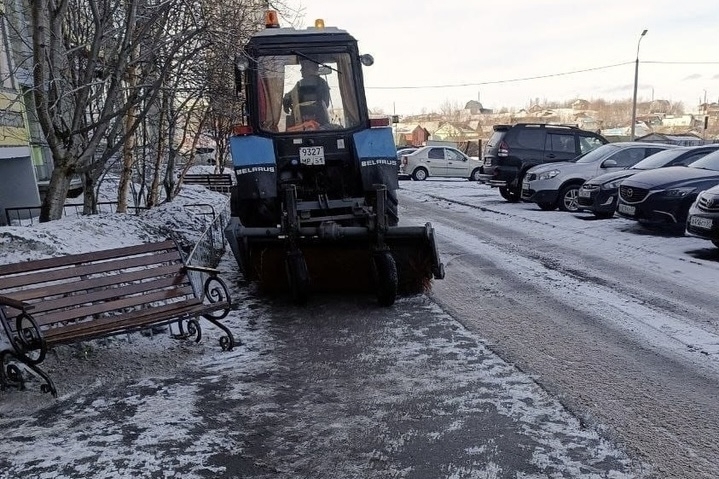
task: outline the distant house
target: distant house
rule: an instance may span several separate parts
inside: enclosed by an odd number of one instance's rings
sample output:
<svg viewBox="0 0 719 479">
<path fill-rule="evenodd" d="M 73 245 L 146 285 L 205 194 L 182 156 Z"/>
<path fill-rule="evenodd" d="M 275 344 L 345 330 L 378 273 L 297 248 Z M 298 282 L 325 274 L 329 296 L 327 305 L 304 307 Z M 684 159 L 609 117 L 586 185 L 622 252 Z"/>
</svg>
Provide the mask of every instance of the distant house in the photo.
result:
<svg viewBox="0 0 719 479">
<path fill-rule="evenodd" d="M 464 124 L 452 122 L 444 122 L 437 130 L 433 132 L 430 139 L 435 140 L 460 141 L 474 140 L 479 138 L 477 131 Z"/>
<path fill-rule="evenodd" d="M 574 115 L 573 122 L 575 124 L 581 129 L 595 132 L 599 132 L 601 128 L 601 122 L 589 115 L 585 113 L 579 113 Z"/>
<path fill-rule="evenodd" d="M 654 100 L 650 103 L 649 108 L 649 112 L 652 113 L 666 114 L 670 113 L 672 105 L 668 100 L 658 99 L 659 100 Z"/>
<path fill-rule="evenodd" d="M 590 104 L 587 100 L 581 99 L 576 99 L 571 105 L 573 110 L 578 111 L 588 110 L 590 108 Z"/>
<path fill-rule="evenodd" d="M 478 101 L 474 100 L 470 100 L 465 105 L 464 109 L 469 111 L 471 115 L 490 114 L 494 111 L 490 109 L 485 109 L 482 104 Z"/>
<path fill-rule="evenodd" d="M 664 127 L 682 127 L 691 128 L 696 126 L 696 121 L 693 115 L 688 114 L 676 116 L 670 115 L 665 116 L 662 120 L 660 124 Z"/>
<path fill-rule="evenodd" d="M 695 146 L 703 144 L 704 142 L 701 137 L 691 134 L 672 134 L 650 133 L 650 134 L 636 138 L 636 141 L 655 143 L 671 144 L 681 146 Z"/>
<path fill-rule="evenodd" d="M 419 146 L 424 145 L 430 136 L 430 133 L 425 128 L 420 125 L 406 123 L 408 124 L 397 124 L 395 131 L 395 143 L 399 146 Z"/>
</svg>

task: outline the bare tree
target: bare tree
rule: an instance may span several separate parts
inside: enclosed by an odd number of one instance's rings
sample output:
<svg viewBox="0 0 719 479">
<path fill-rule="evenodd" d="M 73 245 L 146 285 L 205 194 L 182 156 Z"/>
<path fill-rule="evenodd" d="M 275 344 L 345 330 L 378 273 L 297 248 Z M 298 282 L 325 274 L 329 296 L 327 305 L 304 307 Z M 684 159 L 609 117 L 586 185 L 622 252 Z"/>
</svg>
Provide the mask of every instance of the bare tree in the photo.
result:
<svg viewBox="0 0 719 479">
<path fill-rule="evenodd" d="M 41 210 L 41 222 L 60 218 L 71 179 L 75 174 L 83 175 L 85 182 L 85 213 L 92 212 L 95 203 L 94 186 L 106 163 L 133 135 L 141 120 L 156 100 L 162 83 L 176 65 L 191 58 L 193 49 L 188 48 L 206 27 L 194 19 L 184 2 L 172 0 L 160 3 L 149 0 L 38 0 L 31 2 L 34 97 L 38 119 L 52 153 L 55 165 Z"/>
</svg>

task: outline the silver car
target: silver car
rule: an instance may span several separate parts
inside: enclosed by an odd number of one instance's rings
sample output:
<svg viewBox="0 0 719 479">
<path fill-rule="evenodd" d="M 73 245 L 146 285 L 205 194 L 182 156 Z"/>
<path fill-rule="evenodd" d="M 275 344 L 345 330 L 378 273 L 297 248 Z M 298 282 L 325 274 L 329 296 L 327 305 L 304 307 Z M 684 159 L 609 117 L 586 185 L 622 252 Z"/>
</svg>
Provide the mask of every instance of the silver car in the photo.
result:
<svg viewBox="0 0 719 479">
<path fill-rule="evenodd" d="M 408 155 L 403 155 L 401 160 L 400 175 L 406 175 L 417 181 L 422 181 L 432 176 L 443 177 L 466 178 L 477 182 L 482 170 L 482 164 L 479 159 L 470 157 L 455 148 L 443 146 L 425 146 Z"/>
<path fill-rule="evenodd" d="M 581 209 L 577 203 L 578 192 L 584 181 L 604 173 L 624 169 L 632 166 L 647 157 L 662 150 L 677 147 L 673 145 L 639 142 L 618 142 L 601 146 L 569 162 L 559 162 L 535 166 L 529 169 L 522 184 L 521 196 L 522 200 L 536 203 L 543 210 L 552 210 L 558 207 L 564 211 L 577 211 Z"/>
</svg>

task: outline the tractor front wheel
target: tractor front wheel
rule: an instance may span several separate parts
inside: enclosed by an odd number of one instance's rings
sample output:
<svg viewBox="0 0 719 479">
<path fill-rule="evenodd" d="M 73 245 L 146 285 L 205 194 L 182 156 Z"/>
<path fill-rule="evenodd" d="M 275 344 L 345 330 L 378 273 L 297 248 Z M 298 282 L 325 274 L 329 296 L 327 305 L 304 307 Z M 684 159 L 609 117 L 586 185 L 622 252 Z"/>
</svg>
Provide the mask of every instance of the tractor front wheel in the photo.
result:
<svg viewBox="0 0 719 479">
<path fill-rule="evenodd" d="M 381 306 L 390 306 L 394 304 L 397 295 L 398 287 L 398 275 L 396 263 L 392 254 L 387 250 L 382 252 L 378 252 L 373 255 L 373 269 L 376 293 L 378 302 Z"/>
</svg>

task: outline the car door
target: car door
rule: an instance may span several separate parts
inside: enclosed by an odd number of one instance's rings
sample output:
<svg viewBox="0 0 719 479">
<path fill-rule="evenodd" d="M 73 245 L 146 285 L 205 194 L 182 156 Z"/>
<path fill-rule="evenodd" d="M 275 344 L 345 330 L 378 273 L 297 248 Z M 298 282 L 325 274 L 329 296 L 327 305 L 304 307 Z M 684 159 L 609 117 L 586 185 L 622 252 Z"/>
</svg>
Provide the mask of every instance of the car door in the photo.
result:
<svg viewBox="0 0 719 479">
<path fill-rule="evenodd" d="M 545 161 L 549 161 L 553 162 L 560 161 L 568 161 L 578 156 L 576 152 L 577 151 L 576 136 L 571 132 L 548 132 L 546 136 L 545 145 Z"/>
<path fill-rule="evenodd" d="M 458 150 L 451 148 L 445 148 L 445 156 L 447 160 L 446 172 L 446 176 L 451 177 L 455 177 L 468 178 L 470 173 L 469 170 L 469 162 L 466 156 Z"/>
<path fill-rule="evenodd" d="M 425 163 L 429 171 L 429 176 L 445 177 L 447 173 L 447 161 L 445 157 L 445 148 L 441 147 L 432 147 L 427 152 L 427 157 Z"/>
</svg>

